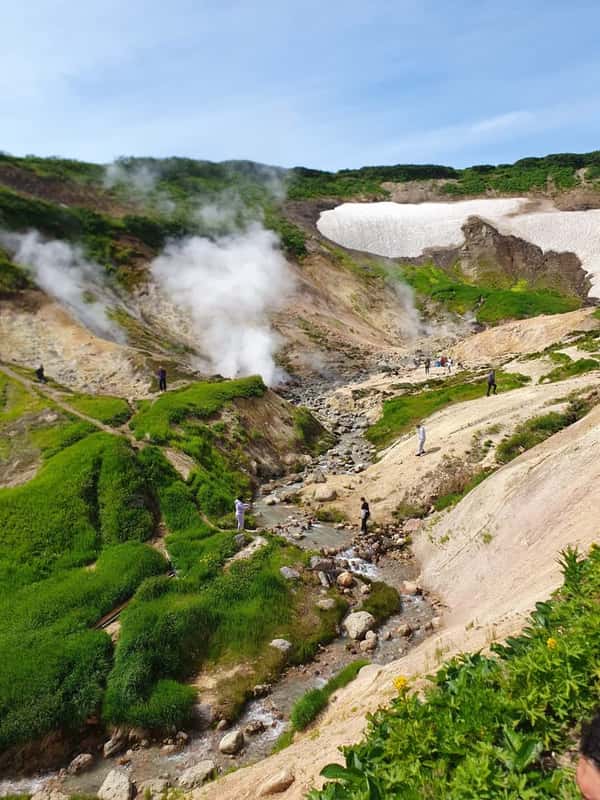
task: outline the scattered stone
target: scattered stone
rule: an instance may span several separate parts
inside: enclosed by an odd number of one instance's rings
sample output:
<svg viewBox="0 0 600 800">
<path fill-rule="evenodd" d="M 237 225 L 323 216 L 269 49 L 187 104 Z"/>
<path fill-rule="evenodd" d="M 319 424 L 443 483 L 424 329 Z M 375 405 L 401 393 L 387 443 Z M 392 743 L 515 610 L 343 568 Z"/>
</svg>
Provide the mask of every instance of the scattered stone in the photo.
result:
<svg viewBox="0 0 600 800">
<path fill-rule="evenodd" d="M 354 578 L 350 572 L 344 571 L 337 577 L 337 583 L 339 587 L 346 588 L 351 588 L 354 584 Z"/>
<path fill-rule="evenodd" d="M 274 647 L 278 649 L 282 652 L 287 654 L 291 650 L 293 646 L 291 642 L 282 638 L 276 638 L 270 642 L 270 646 Z"/>
<path fill-rule="evenodd" d="M 318 577 L 321 584 L 324 588 L 329 588 L 330 586 L 330 582 L 328 577 L 326 573 L 322 571 L 318 571 Z"/>
<path fill-rule="evenodd" d="M 442 621 L 441 617 L 437 616 L 433 617 L 431 621 L 431 625 L 433 630 L 439 630 L 442 626 Z"/>
<path fill-rule="evenodd" d="M 239 752 L 244 746 L 245 741 L 243 732 L 239 729 L 235 729 L 224 736 L 219 743 L 219 751 L 224 754 L 233 755 Z"/>
<path fill-rule="evenodd" d="M 178 780 L 178 784 L 181 788 L 190 789 L 200 786 L 206 781 L 215 776 L 215 763 L 211 760 L 203 760 L 185 770 L 180 776 Z"/>
<path fill-rule="evenodd" d="M 185 732 L 183 731 L 178 731 L 176 735 L 176 740 L 181 743 L 183 744 L 187 743 L 189 739 L 189 735 Z"/>
<path fill-rule="evenodd" d="M 221 732 L 226 729 L 229 725 L 229 722 L 225 719 L 220 719 L 216 726 L 216 731 Z"/>
<path fill-rule="evenodd" d="M 403 593 L 407 595 L 412 595 L 414 596 L 420 594 L 421 590 L 417 582 L 409 581 L 403 581 Z"/>
<path fill-rule="evenodd" d="M 126 746 L 127 740 L 127 736 L 121 728 L 114 731 L 112 737 L 103 745 L 103 754 L 105 758 L 109 758 L 119 753 Z"/>
<path fill-rule="evenodd" d="M 361 652 L 370 652 L 376 649 L 378 644 L 377 639 L 365 639 L 359 643 L 359 648 Z"/>
<path fill-rule="evenodd" d="M 321 483 L 321 484 L 326 482 L 326 478 L 324 472 L 318 468 L 313 472 L 312 477 L 312 482 L 315 483 Z"/>
<path fill-rule="evenodd" d="M 97 795 L 100 800 L 131 800 L 133 792 L 133 785 L 128 775 L 123 770 L 113 769 L 108 774 L 98 792 Z"/>
<path fill-rule="evenodd" d="M 241 533 L 236 535 L 234 538 L 234 543 L 236 548 L 239 549 L 244 547 L 246 543 L 246 539 L 245 534 Z"/>
<path fill-rule="evenodd" d="M 86 753 L 82 753 L 75 757 L 70 763 L 67 769 L 69 774 L 75 775 L 80 773 L 91 767 L 94 759 L 92 754 Z"/>
<path fill-rule="evenodd" d="M 348 615 L 343 622 L 343 627 L 351 639 L 359 640 L 363 638 L 368 631 L 375 627 L 376 621 L 374 617 L 369 613 L 365 611 L 357 611 Z"/>
<path fill-rule="evenodd" d="M 360 587 L 360 591 L 362 595 L 366 595 L 370 594 L 371 590 L 371 588 L 370 584 L 366 584 L 362 583 Z"/>
<path fill-rule="evenodd" d="M 295 780 L 294 774 L 288 769 L 283 769 L 264 781 L 258 788 L 258 798 L 281 793 L 287 790 Z"/>
<path fill-rule="evenodd" d="M 316 602 L 317 607 L 323 610 L 332 610 L 336 605 L 336 601 L 332 598 L 324 598 Z"/>
<path fill-rule="evenodd" d="M 253 697 L 257 698 L 266 696 L 271 693 L 272 689 L 272 684 L 258 684 L 253 688 L 252 693 Z"/>
<path fill-rule="evenodd" d="M 171 755 L 177 752 L 179 748 L 177 744 L 172 743 L 163 745 L 160 749 L 160 753 L 163 755 Z"/>
<path fill-rule="evenodd" d="M 280 568 L 281 575 L 287 580 L 291 580 L 295 581 L 300 579 L 300 573 L 296 570 L 288 566 L 284 566 Z"/>
<path fill-rule="evenodd" d="M 368 640 L 374 640 L 376 641 L 378 637 L 376 633 L 372 630 L 368 630 L 365 635 L 365 639 Z"/>
<path fill-rule="evenodd" d="M 275 495 L 270 495 L 266 497 L 263 501 L 266 506 L 274 506 L 280 503 L 279 498 Z"/>
<path fill-rule="evenodd" d="M 246 726 L 244 730 L 244 734 L 249 736 L 253 736 L 261 733 L 265 730 L 265 726 L 262 720 L 257 719 L 250 722 Z"/>
<path fill-rule="evenodd" d="M 170 785 L 169 780 L 158 778 L 148 780 L 139 785 L 138 788 L 137 794 L 146 800 L 160 800 L 169 787 Z"/>
<path fill-rule="evenodd" d="M 334 564 L 332 560 L 318 556 L 312 556 L 309 563 L 311 570 L 327 572 L 334 568 Z"/>
<path fill-rule="evenodd" d="M 399 635 L 404 637 L 408 637 L 412 634 L 413 630 L 409 623 L 400 624 L 396 630 Z"/>
<path fill-rule="evenodd" d="M 391 631 L 386 631 L 383 635 L 383 639 L 386 641 L 388 641 L 392 640 L 393 637 Z"/>
<path fill-rule="evenodd" d="M 337 494 L 336 489 L 330 486 L 324 485 L 319 487 L 315 490 L 314 499 L 318 502 L 329 502 L 334 500 L 337 498 Z"/>
<path fill-rule="evenodd" d="M 201 731 L 208 729 L 212 724 L 214 720 L 214 713 L 213 709 L 209 704 L 203 703 L 196 703 L 192 708 L 192 725 L 196 730 Z"/>
</svg>

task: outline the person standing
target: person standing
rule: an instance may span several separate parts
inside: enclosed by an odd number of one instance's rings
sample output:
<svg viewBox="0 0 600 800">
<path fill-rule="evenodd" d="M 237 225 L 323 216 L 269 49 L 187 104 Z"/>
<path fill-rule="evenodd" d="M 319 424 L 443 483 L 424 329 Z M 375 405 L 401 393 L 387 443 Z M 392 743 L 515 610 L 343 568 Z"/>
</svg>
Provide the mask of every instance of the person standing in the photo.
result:
<svg viewBox="0 0 600 800">
<path fill-rule="evenodd" d="M 370 510 L 369 505 L 367 501 L 364 497 L 361 497 L 361 534 L 366 534 L 368 521 L 370 517 Z"/>
<path fill-rule="evenodd" d="M 158 370 L 157 374 L 159 383 L 159 391 L 166 391 L 167 387 L 167 376 L 166 369 L 161 366 Z"/>
<path fill-rule="evenodd" d="M 48 382 L 46 377 L 45 376 L 44 367 L 41 363 L 38 368 L 35 371 L 36 377 L 38 381 L 38 382 L 46 384 Z"/>
<path fill-rule="evenodd" d="M 422 456 L 425 452 L 426 431 L 424 425 L 420 423 L 416 426 L 418 446 L 417 456 Z"/>
<path fill-rule="evenodd" d="M 497 388 L 495 370 L 490 368 L 487 378 L 487 395 L 488 397 L 493 389 L 493 394 L 497 394 Z"/>
<path fill-rule="evenodd" d="M 452 371 L 453 362 L 451 357 L 448 357 L 447 364 L 447 368 L 449 376 L 450 375 Z"/>
<path fill-rule="evenodd" d="M 238 531 L 243 531 L 245 526 L 245 512 L 250 509 L 250 505 L 244 502 L 241 498 L 237 497 L 235 500 L 235 513 Z"/>
<path fill-rule="evenodd" d="M 431 360 L 428 356 L 425 360 L 425 374 L 426 378 L 430 374 Z"/>
</svg>

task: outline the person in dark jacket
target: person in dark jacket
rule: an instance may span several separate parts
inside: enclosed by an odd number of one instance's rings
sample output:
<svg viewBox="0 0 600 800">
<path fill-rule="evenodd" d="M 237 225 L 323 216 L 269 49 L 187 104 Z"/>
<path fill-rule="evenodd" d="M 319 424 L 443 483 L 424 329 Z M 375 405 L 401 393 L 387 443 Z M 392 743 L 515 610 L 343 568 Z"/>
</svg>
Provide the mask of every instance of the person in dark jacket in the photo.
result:
<svg viewBox="0 0 600 800">
<path fill-rule="evenodd" d="M 369 505 L 367 501 L 364 497 L 361 497 L 361 533 L 367 533 L 367 527 L 368 521 L 370 517 L 370 510 Z"/>
<path fill-rule="evenodd" d="M 488 397 L 493 389 L 493 393 L 496 394 L 497 390 L 495 371 L 494 369 L 491 369 L 488 374 L 487 381 L 487 395 Z"/>
<path fill-rule="evenodd" d="M 166 369 L 161 366 L 158 370 L 157 374 L 159 383 L 159 391 L 166 391 L 167 387 L 167 382 L 166 377 L 167 379 Z"/>
<path fill-rule="evenodd" d="M 40 364 L 38 368 L 35 371 L 36 377 L 39 383 L 46 383 L 48 382 L 46 376 L 45 378 L 44 368 L 42 364 Z"/>
</svg>

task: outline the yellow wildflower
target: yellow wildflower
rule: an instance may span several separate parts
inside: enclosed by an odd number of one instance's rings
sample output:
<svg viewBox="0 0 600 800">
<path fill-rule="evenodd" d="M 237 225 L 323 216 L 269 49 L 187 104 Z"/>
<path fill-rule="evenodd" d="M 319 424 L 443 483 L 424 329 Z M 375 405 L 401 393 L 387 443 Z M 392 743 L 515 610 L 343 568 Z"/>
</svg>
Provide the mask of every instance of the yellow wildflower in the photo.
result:
<svg viewBox="0 0 600 800">
<path fill-rule="evenodd" d="M 552 637 L 548 638 L 546 643 L 548 648 L 549 649 L 553 650 L 557 647 L 558 643 L 556 639 Z"/>
<path fill-rule="evenodd" d="M 406 691 L 408 687 L 408 679 L 404 676 L 397 676 L 393 681 L 395 687 L 399 693 Z"/>
</svg>

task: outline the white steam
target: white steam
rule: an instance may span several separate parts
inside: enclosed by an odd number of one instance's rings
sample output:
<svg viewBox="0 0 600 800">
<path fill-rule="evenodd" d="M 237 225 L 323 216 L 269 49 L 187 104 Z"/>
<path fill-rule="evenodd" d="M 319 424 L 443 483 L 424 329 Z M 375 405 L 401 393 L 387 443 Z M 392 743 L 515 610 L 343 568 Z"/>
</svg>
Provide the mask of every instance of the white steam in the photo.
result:
<svg viewBox="0 0 600 800">
<path fill-rule="evenodd" d="M 242 233 L 213 240 L 196 236 L 170 243 L 162 254 L 154 260 L 151 267 L 154 278 L 172 303 L 188 312 L 192 321 L 199 348 L 208 358 L 211 369 L 227 377 L 260 373 L 267 384 L 273 385 L 284 376 L 273 361 L 280 339 L 270 326 L 269 314 L 278 309 L 293 286 L 291 270 L 280 251 L 276 235 L 256 225 Z"/>
<path fill-rule="evenodd" d="M 31 273 L 37 285 L 67 308 L 81 323 L 97 334 L 113 339 L 123 339 L 123 335 L 107 315 L 108 307 L 116 301 L 104 285 L 101 266 L 87 260 L 79 247 L 62 241 L 45 241 L 36 230 L 24 234 L 16 233 L 0 232 L 0 243 L 10 251 L 14 260 Z"/>
</svg>

